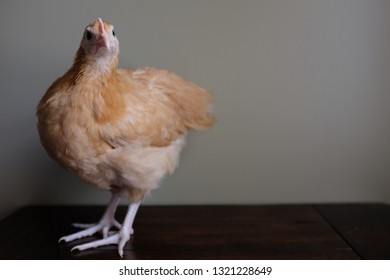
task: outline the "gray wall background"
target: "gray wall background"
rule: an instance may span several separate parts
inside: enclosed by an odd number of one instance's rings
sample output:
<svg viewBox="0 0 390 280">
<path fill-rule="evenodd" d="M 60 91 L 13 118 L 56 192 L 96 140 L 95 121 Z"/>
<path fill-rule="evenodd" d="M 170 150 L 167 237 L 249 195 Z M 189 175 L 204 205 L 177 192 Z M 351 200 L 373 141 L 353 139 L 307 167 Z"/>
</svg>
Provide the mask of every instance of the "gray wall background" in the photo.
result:
<svg viewBox="0 0 390 280">
<path fill-rule="evenodd" d="M 191 133 L 178 170 L 153 195 L 147 204 L 253 204 L 378 201 L 390 202 L 390 1 L 384 0 L 190 0 L 96 1 L 2 0 L 0 6 L 0 130 L 0 219 L 25 204 L 105 204 L 110 195 L 83 184 L 51 161 L 40 146 L 36 129 L 35 106 L 51 82 L 69 68 L 86 25 L 100 16 L 115 25 L 121 48 L 121 67 L 148 65 L 172 70 L 214 92 L 219 123 L 211 133 Z"/>
</svg>

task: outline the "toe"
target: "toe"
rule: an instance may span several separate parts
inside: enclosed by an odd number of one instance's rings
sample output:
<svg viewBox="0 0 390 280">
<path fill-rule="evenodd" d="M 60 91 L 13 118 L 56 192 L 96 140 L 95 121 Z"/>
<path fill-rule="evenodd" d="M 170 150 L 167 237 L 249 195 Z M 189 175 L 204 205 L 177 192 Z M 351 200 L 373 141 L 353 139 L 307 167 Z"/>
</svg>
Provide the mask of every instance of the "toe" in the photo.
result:
<svg viewBox="0 0 390 280">
<path fill-rule="evenodd" d="M 89 224 L 77 223 L 72 223 L 71 225 L 76 228 L 86 229 L 97 225 L 98 224 L 92 224 L 94 223 Z"/>
<path fill-rule="evenodd" d="M 102 231 L 103 237 L 104 239 L 108 237 L 108 235 L 110 227 L 108 226 L 104 226 L 106 227 L 103 227 Z"/>
<path fill-rule="evenodd" d="M 119 234 L 117 234 L 107 238 L 94 241 L 76 246 L 71 249 L 72 252 L 76 250 L 81 251 L 93 248 L 109 245 L 114 244 L 118 244 L 119 240 L 120 239 Z"/>
<path fill-rule="evenodd" d="M 91 236 L 102 229 L 102 226 L 98 225 L 95 225 L 95 226 L 88 228 L 70 235 L 65 236 L 61 238 L 60 238 L 59 242 L 66 241 L 64 242 L 69 242 L 74 240 L 89 236 Z"/>
<path fill-rule="evenodd" d="M 120 234 L 120 238 L 118 246 L 118 252 L 121 257 L 123 257 L 123 253 L 124 249 L 123 251 L 125 244 L 129 241 L 130 237 L 130 234 L 128 234 L 123 231 L 121 231 Z"/>
<path fill-rule="evenodd" d="M 117 228 L 117 229 L 121 229 L 122 227 L 122 226 L 118 221 L 114 220 L 113 221 L 113 226 Z"/>
</svg>

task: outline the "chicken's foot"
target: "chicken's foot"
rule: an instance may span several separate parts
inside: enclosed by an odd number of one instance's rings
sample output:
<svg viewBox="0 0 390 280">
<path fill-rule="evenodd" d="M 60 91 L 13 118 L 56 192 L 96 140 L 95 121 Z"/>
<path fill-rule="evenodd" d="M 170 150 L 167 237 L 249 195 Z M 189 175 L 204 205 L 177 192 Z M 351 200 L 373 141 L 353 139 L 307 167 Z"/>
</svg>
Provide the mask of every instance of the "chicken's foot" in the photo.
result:
<svg viewBox="0 0 390 280">
<path fill-rule="evenodd" d="M 112 196 L 108 206 L 107 207 L 105 212 L 100 220 L 97 224 L 81 224 L 77 223 L 71 224 L 75 227 L 85 229 L 83 230 L 60 238 L 59 242 L 68 242 L 85 237 L 90 236 L 98 232 L 102 233 L 104 239 L 109 236 L 109 231 L 111 227 L 115 227 L 119 230 L 121 227 L 120 223 L 115 220 L 115 212 L 121 198 L 118 192 L 112 192 Z"/>
<path fill-rule="evenodd" d="M 100 240 L 94 241 L 84 244 L 79 245 L 72 248 L 72 251 L 77 250 L 81 251 L 89 249 L 103 246 L 113 244 L 118 244 L 118 252 L 121 257 L 123 257 L 123 250 L 124 246 L 134 232 L 133 228 L 132 226 L 138 209 L 140 204 L 140 202 L 134 203 L 129 205 L 128 211 L 125 218 L 122 226 L 119 232 L 107 237 Z"/>
</svg>

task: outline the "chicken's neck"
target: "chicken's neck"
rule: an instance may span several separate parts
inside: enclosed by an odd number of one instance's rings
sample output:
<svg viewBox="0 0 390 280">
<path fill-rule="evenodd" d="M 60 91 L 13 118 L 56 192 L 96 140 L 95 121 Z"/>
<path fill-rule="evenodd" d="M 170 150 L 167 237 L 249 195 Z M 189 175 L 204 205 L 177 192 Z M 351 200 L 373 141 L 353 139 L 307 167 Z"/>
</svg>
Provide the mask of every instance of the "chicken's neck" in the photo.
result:
<svg viewBox="0 0 390 280">
<path fill-rule="evenodd" d="M 85 53 L 83 49 L 80 47 L 77 53 L 72 66 L 69 70 L 67 74 L 70 75 L 70 79 L 72 82 L 72 86 L 82 85 L 86 83 L 94 83 L 97 87 L 100 83 L 102 86 L 106 84 L 112 75 L 116 70 L 118 66 L 118 59 L 117 57 L 111 60 L 106 59 L 105 57 L 97 58 L 88 57 Z"/>
</svg>

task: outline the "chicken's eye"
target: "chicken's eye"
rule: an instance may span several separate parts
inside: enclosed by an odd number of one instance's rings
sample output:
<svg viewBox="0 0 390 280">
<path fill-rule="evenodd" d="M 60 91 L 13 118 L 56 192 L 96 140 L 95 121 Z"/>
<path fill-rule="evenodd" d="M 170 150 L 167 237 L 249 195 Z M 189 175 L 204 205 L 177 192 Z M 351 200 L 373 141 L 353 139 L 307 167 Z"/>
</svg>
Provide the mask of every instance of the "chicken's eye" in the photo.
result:
<svg viewBox="0 0 390 280">
<path fill-rule="evenodd" d="M 90 31 L 86 31 L 85 36 L 85 37 L 88 41 L 92 39 L 92 37 L 93 37 L 91 32 Z"/>
<path fill-rule="evenodd" d="M 113 31 L 112 29 L 112 34 L 115 38 L 116 34 L 114 30 Z"/>
</svg>

